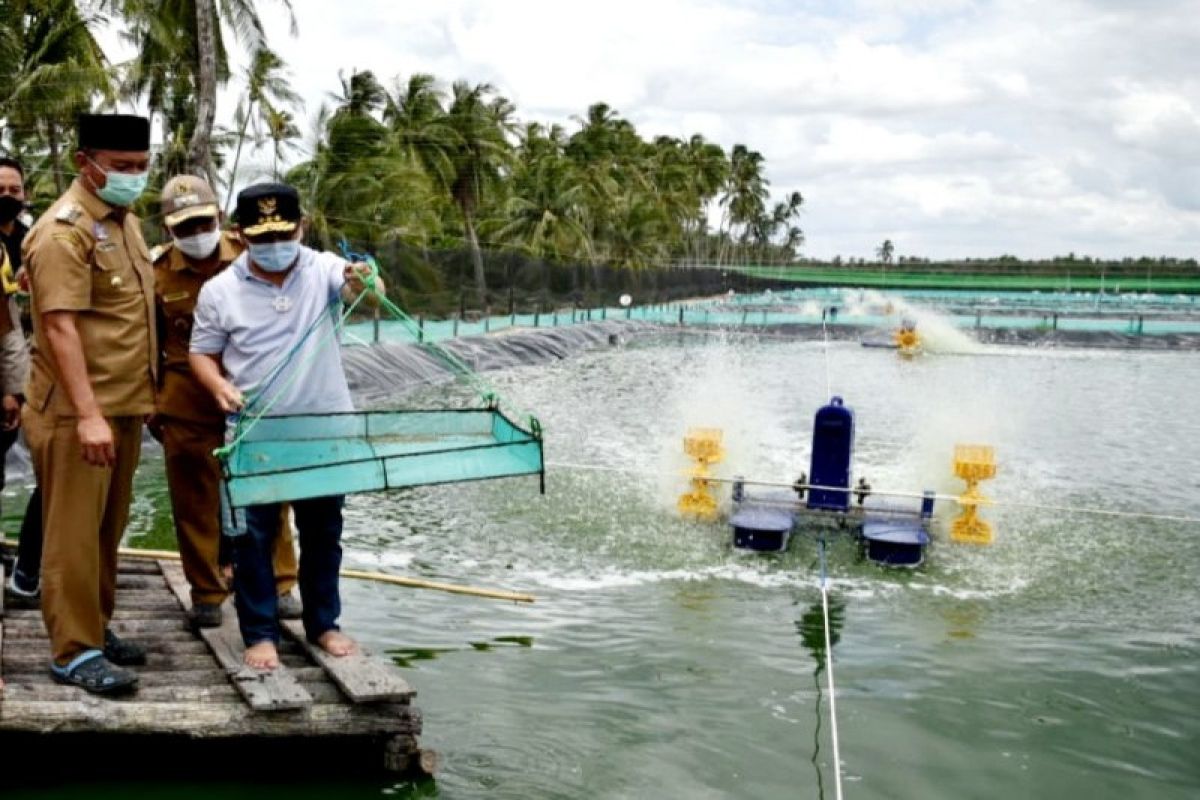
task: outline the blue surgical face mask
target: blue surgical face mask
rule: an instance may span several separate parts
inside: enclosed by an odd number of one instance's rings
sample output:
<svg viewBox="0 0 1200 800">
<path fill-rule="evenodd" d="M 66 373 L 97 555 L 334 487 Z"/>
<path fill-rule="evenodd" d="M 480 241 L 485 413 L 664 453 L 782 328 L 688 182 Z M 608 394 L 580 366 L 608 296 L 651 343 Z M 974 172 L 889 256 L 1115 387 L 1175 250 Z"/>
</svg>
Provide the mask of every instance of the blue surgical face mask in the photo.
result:
<svg viewBox="0 0 1200 800">
<path fill-rule="evenodd" d="M 295 239 L 268 243 L 248 243 L 249 256 L 252 262 L 261 269 L 267 272 L 284 272 L 297 260 L 300 250 L 300 242 Z"/>
<path fill-rule="evenodd" d="M 121 207 L 127 207 L 139 198 L 145 189 L 148 182 L 148 170 L 140 173 L 132 174 L 113 171 L 105 171 L 95 160 L 89 159 L 93 165 L 105 173 L 105 186 L 96 190 L 96 194 L 103 200 L 111 205 Z"/>
</svg>

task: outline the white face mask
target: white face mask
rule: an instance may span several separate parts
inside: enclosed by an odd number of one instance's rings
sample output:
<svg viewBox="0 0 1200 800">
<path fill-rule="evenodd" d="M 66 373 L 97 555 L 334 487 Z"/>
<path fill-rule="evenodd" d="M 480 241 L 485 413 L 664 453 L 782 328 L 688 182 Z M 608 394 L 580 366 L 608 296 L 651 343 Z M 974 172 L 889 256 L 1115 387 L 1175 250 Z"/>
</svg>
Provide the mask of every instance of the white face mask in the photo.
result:
<svg viewBox="0 0 1200 800">
<path fill-rule="evenodd" d="M 181 238 L 173 236 L 175 244 L 185 255 L 198 260 L 206 259 L 213 254 L 219 245 L 222 234 L 218 228 L 212 231 L 204 232 L 188 237 Z"/>
</svg>

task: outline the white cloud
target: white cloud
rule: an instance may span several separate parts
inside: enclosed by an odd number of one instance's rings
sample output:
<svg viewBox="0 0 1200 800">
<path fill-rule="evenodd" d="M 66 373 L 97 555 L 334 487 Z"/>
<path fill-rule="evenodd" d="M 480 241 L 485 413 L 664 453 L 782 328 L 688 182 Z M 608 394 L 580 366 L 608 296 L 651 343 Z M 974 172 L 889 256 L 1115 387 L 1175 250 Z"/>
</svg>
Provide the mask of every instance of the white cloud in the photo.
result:
<svg viewBox="0 0 1200 800">
<path fill-rule="evenodd" d="M 603 4 L 521 0 L 448 0 L 422 4 L 373 0 L 340 3 L 293 0 L 301 37 L 290 40 L 276 3 L 260 4 L 273 44 L 286 58 L 310 116 L 336 87 L 338 70 L 372 69 L 383 81 L 421 71 L 449 80 L 489 81 L 516 103 L 520 118 L 566 125 L 595 101 L 606 101 L 647 135 L 699 133 L 728 147 L 740 141 L 764 154 L 774 191 L 802 191 L 810 255 L 869 255 L 884 237 L 894 238 L 900 252 L 933 256 L 1010 254 L 1041 256 L 1072 250 L 1093 255 L 1196 255 L 1200 248 L 1200 101 L 1194 63 L 1200 48 L 1200 0 L 856 0 L 797 3 L 786 0 L 612 0 Z"/>
<path fill-rule="evenodd" d="M 989 132 L 969 133 L 950 131 L 929 135 L 908 131 L 901 131 L 878 122 L 851 118 L 841 118 L 832 123 L 825 138 L 811 153 L 811 161 L 818 166 L 854 169 L 875 168 L 882 164 L 892 167 L 930 162 L 947 163 L 966 161 L 994 161 L 1012 156 L 1004 142 Z"/>
<path fill-rule="evenodd" d="M 1119 140 L 1159 156 L 1167 156 L 1181 160 L 1200 158 L 1200 107 L 1181 92 L 1142 88 L 1138 86 L 1122 86 L 1122 94 L 1114 103 L 1114 133 Z"/>
</svg>

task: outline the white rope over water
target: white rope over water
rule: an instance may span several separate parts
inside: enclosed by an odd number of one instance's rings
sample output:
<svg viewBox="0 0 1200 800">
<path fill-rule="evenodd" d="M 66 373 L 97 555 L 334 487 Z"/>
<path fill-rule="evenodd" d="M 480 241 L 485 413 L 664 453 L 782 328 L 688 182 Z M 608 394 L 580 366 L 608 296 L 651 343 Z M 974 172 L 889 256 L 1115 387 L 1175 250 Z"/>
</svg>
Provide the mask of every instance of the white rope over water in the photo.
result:
<svg viewBox="0 0 1200 800">
<path fill-rule="evenodd" d="M 822 600 L 823 626 L 825 649 L 826 671 L 828 683 L 832 746 L 835 771 L 835 787 L 837 800 L 842 800 L 843 795 L 841 775 L 842 775 L 836 707 L 836 694 L 834 677 L 828 595 L 828 582 L 825 553 L 825 540 L 822 535 L 819 548 L 821 572 L 820 579 L 820 587 Z"/>
<path fill-rule="evenodd" d="M 823 348 L 825 373 L 827 390 L 826 395 L 827 398 L 832 398 L 831 377 L 829 359 L 829 336 L 825 316 L 823 313 L 822 318 Z"/>
</svg>

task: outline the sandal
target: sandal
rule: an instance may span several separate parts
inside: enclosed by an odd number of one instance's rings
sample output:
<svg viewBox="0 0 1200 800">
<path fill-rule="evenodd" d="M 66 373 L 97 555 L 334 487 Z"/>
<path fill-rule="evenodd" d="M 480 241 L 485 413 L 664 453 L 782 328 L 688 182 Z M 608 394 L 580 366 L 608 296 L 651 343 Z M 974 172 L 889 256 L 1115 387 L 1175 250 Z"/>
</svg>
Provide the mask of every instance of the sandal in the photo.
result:
<svg viewBox="0 0 1200 800">
<path fill-rule="evenodd" d="M 91 693 L 102 695 L 114 695 L 135 691 L 139 679 L 135 673 L 111 665 L 100 650 L 91 649 L 81 653 L 65 666 L 59 666 L 51 661 L 51 676 L 58 683 L 78 686 Z"/>
<path fill-rule="evenodd" d="M 117 637 L 110 629 L 106 629 L 105 633 L 103 653 L 104 657 L 113 664 L 124 666 L 144 665 L 146 661 L 146 651 L 142 646 L 134 642 Z"/>
</svg>

